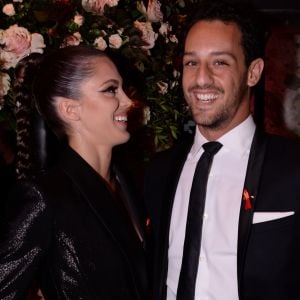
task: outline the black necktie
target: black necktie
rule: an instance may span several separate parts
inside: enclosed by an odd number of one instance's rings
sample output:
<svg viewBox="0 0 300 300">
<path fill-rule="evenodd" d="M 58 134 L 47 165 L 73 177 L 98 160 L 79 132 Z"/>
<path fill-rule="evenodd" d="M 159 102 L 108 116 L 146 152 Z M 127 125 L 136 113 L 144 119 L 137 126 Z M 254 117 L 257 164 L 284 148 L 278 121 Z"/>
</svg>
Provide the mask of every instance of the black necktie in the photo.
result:
<svg viewBox="0 0 300 300">
<path fill-rule="evenodd" d="M 202 229 L 202 225 L 205 202 L 207 181 L 213 157 L 223 145 L 218 142 L 209 142 L 204 144 L 203 143 L 204 152 L 201 156 L 197 164 L 195 171 L 191 189 L 187 219 L 185 236 L 183 253 L 182 264 L 180 273 L 176 300 L 194 300 L 195 292 L 195 285 L 198 269 Z"/>
</svg>

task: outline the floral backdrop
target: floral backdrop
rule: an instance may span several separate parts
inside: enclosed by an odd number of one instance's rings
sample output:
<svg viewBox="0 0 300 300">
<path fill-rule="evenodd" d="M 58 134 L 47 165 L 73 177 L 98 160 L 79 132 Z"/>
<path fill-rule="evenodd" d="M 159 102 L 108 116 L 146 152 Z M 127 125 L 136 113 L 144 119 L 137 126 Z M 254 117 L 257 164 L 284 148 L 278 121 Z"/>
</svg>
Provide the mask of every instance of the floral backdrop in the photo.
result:
<svg viewBox="0 0 300 300">
<path fill-rule="evenodd" d="M 15 113 L 21 104 L 13 102 L 12 87 L 14 80 L 14 67 L 20 59 L 33 52 L 44 53 L 51 49 L 71 45 L 86 44 L 114 54 L 123 64 L 123 76 L 129 88 L 130 97 L 135 101 L 132 120 L 131 130 L 140 133 L 149 145 L 145 146 L 156 151 L 169 147 L 182 131 L 190 129 L 193 124 L 186 115 L 180 84 L 181 71 L 180 60 L 180 37 L 186 16 L 198 0 L 28 0 L 0 0 L 0 122 L 4 121 L 15 129 Z M 273 25 L 273 33 L 267 46 L 264 110 L 264 121 L 267 131 L 288 135 L 292 130 L 300 137 L 299 74 L 299 43 L 300 26 L 299 21 L 292 22 L 288 15 L 284 20 Z"/>
<path fill-rule="evenodd" d="M 86 44 L 114 54 L 124 62 L 123 78 L 132 80 L 131 96 L 135 99 L 135 117 L 143 123 L 145 134 L 151 136 L 155 150 L 160 150 L 169 147 L 181 131 L 180 125 L 185 116 L 180 84 L 179 36 L 188 10 L 193 1 L 183 0 L 164 1 L 152 0 L 145 1 L 123 0 L 0 0 L 0 120 L 10 121 L 11 126 L 15 126 L 14 113 L 20 104 L 14 102 L 11 89 L 14 79 L 14 68 L 19 60 L 33 52 L 43 53 L 52 48 L 64 47 L 70 45 Z"/>
</svg>

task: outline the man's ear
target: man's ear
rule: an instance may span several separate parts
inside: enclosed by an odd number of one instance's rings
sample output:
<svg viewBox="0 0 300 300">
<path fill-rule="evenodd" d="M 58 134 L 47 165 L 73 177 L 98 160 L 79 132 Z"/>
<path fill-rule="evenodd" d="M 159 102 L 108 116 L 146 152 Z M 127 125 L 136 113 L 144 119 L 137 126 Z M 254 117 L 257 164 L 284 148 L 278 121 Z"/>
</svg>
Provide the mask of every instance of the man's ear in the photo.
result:
<svg viewBox="0 0 300 300">
<path fill-rule="evenodd" d="M 80 105 L 81 107 L 80 101 L 71 99 L 70 98 L 58 97 L 57 100 L 57 109 L 59 114 L 63 120 L 68 122 L 72 121 L 76 121 L 80 120 Z"/>
<path fill-rule="evenodd" d="M 254 60 L 253 60 L 250 65 L 248 69 L 248 76 L 247 83 L 249 87 L 255 86 L 258 82 L 260 80 L 263 70 L 264 66 L 264 62 L 263 59 L 259 58 L 258 58 Z"/>
</svg>

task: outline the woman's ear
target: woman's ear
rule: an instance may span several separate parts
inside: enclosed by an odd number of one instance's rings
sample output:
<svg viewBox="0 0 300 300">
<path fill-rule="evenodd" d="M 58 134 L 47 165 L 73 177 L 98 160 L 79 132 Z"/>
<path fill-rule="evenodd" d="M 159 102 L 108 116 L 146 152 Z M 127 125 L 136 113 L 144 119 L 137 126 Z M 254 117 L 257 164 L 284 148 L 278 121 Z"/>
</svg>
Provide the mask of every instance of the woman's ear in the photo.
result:
<svg viewBox="0 0 300 300">
<path fill-rule="evenodd" d="M 249 87 L 255 86 L 257 84 L 261 77 L 261 75 L 263 71 L 264 66 L 264 62 L 263 59 L 259 58 L 253 60 L 250 65 L 248 69 L 248 76 L 247 83 Z"/>
<path fill-rule="evenodd" d="M 76 121 L 80 120 L 80 105 L 81 107 L 80 101 L 71 99 L 70 98 L 58 97 L 57 100 L 57 109 L 59 114 L 64 121 L 68 122 L 72 121 Z"/>
</svg>

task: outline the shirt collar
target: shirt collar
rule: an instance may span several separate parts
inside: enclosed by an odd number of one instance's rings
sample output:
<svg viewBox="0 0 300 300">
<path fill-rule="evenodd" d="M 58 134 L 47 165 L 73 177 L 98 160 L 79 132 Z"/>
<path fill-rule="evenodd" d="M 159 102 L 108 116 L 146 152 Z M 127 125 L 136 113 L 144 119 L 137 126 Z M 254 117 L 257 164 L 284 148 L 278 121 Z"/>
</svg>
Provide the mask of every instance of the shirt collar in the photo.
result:
<svg viewBox="0 0 300 300">
<path fill-rule="evenodd" d="M 237 126 L 219 138 L 218 140 L 223 146 L 221 150 L 227 149 L 227 150 L 236 152 L 242 154 L 246 151 L 250 151 L 250 149 L 255 130 L 255 125 L 252 115 L 248 115 L 250 116 Z M 194 141 L 189 154 L 189 158 L 195 157 L 202 149 L 202 145 L 208 141 L 200 132 L 197 126 L 196 127 Z"/>
</svg>

